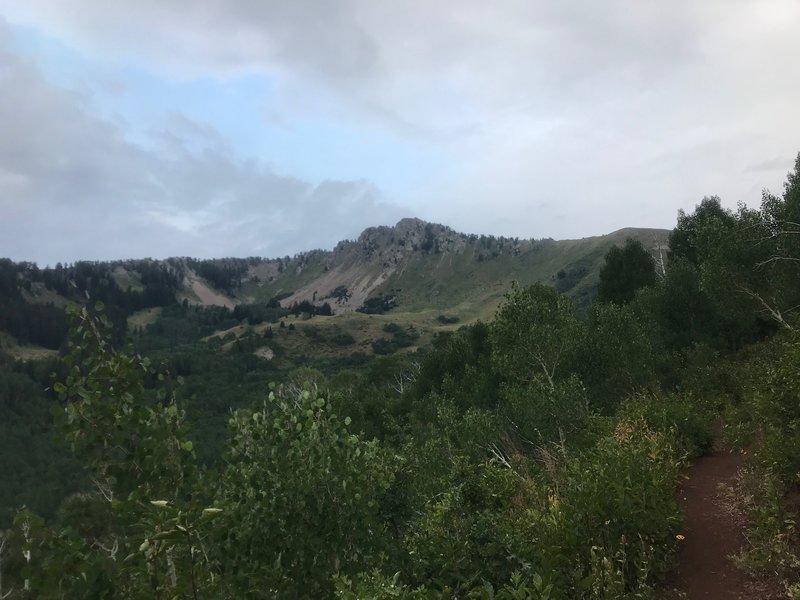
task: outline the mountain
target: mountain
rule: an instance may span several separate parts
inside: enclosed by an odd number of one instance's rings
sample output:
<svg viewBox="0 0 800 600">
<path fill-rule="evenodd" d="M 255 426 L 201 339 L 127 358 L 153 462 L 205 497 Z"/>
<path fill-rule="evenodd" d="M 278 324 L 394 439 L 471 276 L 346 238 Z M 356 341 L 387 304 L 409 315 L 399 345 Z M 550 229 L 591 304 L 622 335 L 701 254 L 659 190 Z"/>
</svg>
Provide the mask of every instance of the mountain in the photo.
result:
<svg viewBox="0 0 800 600">
<path fill-rule="evenodd" d="M 599 271 L 608 249 L 630 237 L 640 240 L 659 262 L 666 251 L 668 230 L 625 228 L 607 235 L 573 240 L 531 240 L 460 233 L 448 227 L 415 219 L 403 219 L 393 227 L 374 227 L 366 229 L 355 241 L 342 241 L 331 251 L 318 250 L 283 258 L 250 262 L 236 285 L 220 298 L 212 299 L 202 281 L 193 278 L 187 296 L 191 302 L 222 304 L 262 302 L 277 297 L 284 308 L 305 301 L 320 305 L 329 302 L 335 314 L 358 309 L 371 299 L 385 298 L 404 312 L 431 309 L 456 312 L 469 316 L 483 315 L 488 307 L 493 309 L 514 280 L 522 284 L 537 282 L 549 283 L 570 296 L 579 309 L 587 307 L 594 295 Z M 212 262 L 224 266 L 230 258 Z"/>
<path fill-rule="evenodd" d="M 257 333 L 291 312 L 296 317 L 318 313 L 338 316 L 325 324 L 334 340 L 342 331 L 355 336 L 356 344 L 347 350 L 371 353 L 372 343 L 384 336 L 381 326 L 396 323 L 415 328 L 423 345 L 438 331 L 480 319 L 489 320 L 514 280 L 523 285 L 541 281 L 568 295 L 582 314 L 587 310 L 595 294 L 599 272 L 609 248 L 630 238 L 639 239 L 660 265 L 666 252 L 668 230 L 626 228 L 606 235 L 573 240 L 523 239 L 459 233 L 448 227 L 415 219 L 403 219 L 394 226 L 368 227 L 356 240 L 341 241 L 332 251 L 314 250 L 280 258 L 227 258 L 203 260 L 189 258 L 147 259 L 108 262 L 79 262 L 40 270 L 34 263 L 0 262 L 0 350 L 25 358 L 40 358 L 43 348 L 58 349 L 67 331 L 62 309 L 66 304 L 102 301 L 121 334 L 142 331 L 159 320 L 162 309 L 173 305 L 221 307 L 234 311 L 218 318 L 220 338 L 228 334 L 232 324 L 243 324 L 233 332 L 237 338 L 247 332 L 247 326 L 264 324 Z M 362 313 L 386 315 L 387 319 L 364 320 Z M 296 344 L 294 349 L 301 357 L 311 350 Z M 328 350 L 338 355 L 344 351 L 333 344 Z M 325 353 L 325 346 L 317 344 L 312 351 Z M 215 332 L 204 326 L 204 337 Z M 315 328 L 325 321 L 315 320 Z"/>
</svg>

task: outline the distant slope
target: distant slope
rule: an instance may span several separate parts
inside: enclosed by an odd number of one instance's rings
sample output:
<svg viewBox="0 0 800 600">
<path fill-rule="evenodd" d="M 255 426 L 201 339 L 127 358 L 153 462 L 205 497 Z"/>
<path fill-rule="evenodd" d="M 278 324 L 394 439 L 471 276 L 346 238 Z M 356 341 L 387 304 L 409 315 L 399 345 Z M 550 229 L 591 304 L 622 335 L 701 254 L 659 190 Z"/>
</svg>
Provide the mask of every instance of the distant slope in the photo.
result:
<svg viewBox="0 0 800 600">
<path fill-rule="evenodd" d="M 579 311 L 587 310 L 596 292 L 599 271 L 609 248 L 631 237 L 640 240 L 659 261 L 666 249 L 668 230 L 626 228 L 607 235 L 574 240 L 530 240 L 459 233 L 445 226 L 405 218 L 392 227 L 368 227 L 355 241 L 342 241 L 331 251 L 315 250 L 281 258 L 225 258 L 210 260 L 171 258 L 163 261 L 147 259 L 109 262 L 81 262 L 40 270 L 34 264 L 0 261 L 0 299 L 8 318 L 1 328 L 20 346 L 59 348 L 66 328 L 62 309 L 66 304 L 102 301 L 115 322 L 141 328 L 158 318 L 156 309 L 176 303 L 230 309 L 249 304 L 290 307 L 305 302 L 320 306 L 329 304 L 334 314 L 351 313 L 369 303 L 368 313 L 395 306 L 389 314 L 406 322 L 433 323 L 442 315 L 457 317 L 461 323 L 490 318 L 514 280 L 524 285 L 542 281 L 571 297 Z M 234 317 L 242 321 L 242 310 Z"/>
<path fill-rule="evenodd" d="M 336 312 L 355 310 L 368 298 L 381 294 L 395 298 L 402 311 L 437 310 L 455 310 L 467 314 L 483 312 L 488 304 L 494 307 L 513 281 L 525 284 L 540 282 L 548 283 L 572 297 L 577 306 L 584 308 L 592 301 L 605 254 L 611 246 L 623 243 L 629 237 L 640 240 L 657 258 L 666 247 L 668 230 L 625 228 L 607 235 L 574 240 L 525 240 L 461 234 L 441 225 L 426 223 L 417 219 L 403 219 L 395 227 L 379 227 L 366 229 L 357 240 L 341 242 L 333 251 L 315 251 L 301 254 L 291 259 L 278 259 L 251 265 L 237 295 L 244 301 L 265 301 L 274 296 L 282 297 L 281 304 L 287 306 L 306 300 L 319 305 L 328 301 Z"/>
</svg>

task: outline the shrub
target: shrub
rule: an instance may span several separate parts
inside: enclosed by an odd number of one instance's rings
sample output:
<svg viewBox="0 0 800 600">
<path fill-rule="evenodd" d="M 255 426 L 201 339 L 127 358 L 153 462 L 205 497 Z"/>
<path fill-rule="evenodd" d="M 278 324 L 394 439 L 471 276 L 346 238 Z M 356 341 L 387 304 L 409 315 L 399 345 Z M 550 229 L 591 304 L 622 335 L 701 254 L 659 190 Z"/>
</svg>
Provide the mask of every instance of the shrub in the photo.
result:
<svg viewBox="0 0 800 600">
<path fill-rule="evenodd" d="M 655 431 L 672 434 L 675 438 L 678 449 L 690 457 L 703 456 L 711 451 L 713 444 L 713 423 L 714 413 L 690 396 L 680 396 L 676 394 L 661 395 L 640 393 L 632 396 L 625 401 L 620 408 L 620 414 L 630 419 L 642 418 Z"/>
<path fill-rule="evenodd" d="M 379 514 L 380 499 L 393 479 L 391 464 L 376 442 L 366 442 L 349 431 L 350 418 L 341 419 L 333 413 L 329 401 L 306 390 L 290 393 L 270 393 L 269 400 L 260 410 L 238 410 L 230 420 L 232 432 L 227 465 L 221 477 L 218 501 L 226 509 L 221 518 L 224 525 L 216 542 L 217 555 L 240 597 L 249 596 L 248 591 L 257 580 L 261 597 L 320 597 L 332 593 L 332 573 L 352 574 L 378 563 L 385 530 Z"/>
<path fill-rule="evenodd" d="M 355 338 L 351 334 L 344 332 L 340 332 L 335 334 L 331 337 L 331 342 L 338 346 L 346 346 L 351 345 L 355 343 Z"/>
</svg>

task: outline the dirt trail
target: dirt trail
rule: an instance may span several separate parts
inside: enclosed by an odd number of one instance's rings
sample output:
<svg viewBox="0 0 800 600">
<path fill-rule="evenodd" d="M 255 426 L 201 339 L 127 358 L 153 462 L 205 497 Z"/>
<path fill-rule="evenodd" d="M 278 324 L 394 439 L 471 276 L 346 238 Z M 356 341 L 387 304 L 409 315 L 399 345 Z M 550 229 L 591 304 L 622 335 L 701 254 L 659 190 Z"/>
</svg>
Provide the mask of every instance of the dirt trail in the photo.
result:
<svg viewBox="0 0 800 600">
<path fill-rule="evenodd" d="M 753 591 L 748 585 L 748 577 L 737 569 L 729 557 L 739 551 L 744 541 L 741 521 L 726 510 L 721 490 L 734 484 L 736 474 L 743 461 L 742 456 L 724 449 L 717 444 L 712 454 L 697 460 L 686 473 L 688 478 L 682 487 L 680 497 L 681 507 L 685 517 L 682 546 L 678 554 L 678 564 L 668 583 L 668 587 L 683 592 L 687 600 L 702 599 L 751 599 Z"/>
</svg>

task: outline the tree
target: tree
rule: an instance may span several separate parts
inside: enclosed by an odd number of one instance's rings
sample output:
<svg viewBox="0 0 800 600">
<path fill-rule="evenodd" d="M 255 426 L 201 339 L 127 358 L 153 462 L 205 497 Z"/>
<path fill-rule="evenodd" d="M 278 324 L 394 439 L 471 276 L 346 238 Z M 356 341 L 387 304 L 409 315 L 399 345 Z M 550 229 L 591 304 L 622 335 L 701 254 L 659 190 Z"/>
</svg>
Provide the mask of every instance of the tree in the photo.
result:
<svg viewBox="0 0 800 600">
<path fill-rule="evenodd" d="M 622 248 L 615 246 L 608 251 L 605 258 L 605 264 L 599 273 L 600 281 L 598 288 L 598 300 L 605 303 L 626 304 L 633 299 L 636 291 L 643 287 L 655 285 L 656 280 L 655 263 L 653 257 L 644 248 L 640 241 L 628 238 Z"/>
<path fill-rule="evenodd" d="M 349 431 L 350 418 L 339 419 L 328 400 L 308 389 L 270 392 L 268 401 L 259 409 L 237 411 L 230 421 L 232 436 L 220 484 L 217 502 L 226 509 L 220 520 L 225 525 L 216 540 L 215 551 L 235 597 L 326 597 L 330 595 L 333 573 L 354 574 L 367 566 L 377 566 L 384 534 L 379 510 L 381 498 L 393 479 L 391 463 L 376 442 L 367 442 Z"/>
<path fill-rule="evenodd" d="M 718 197 L 705 198 L 692 214 L 680 213 L 677 227 L 670 236 L 671 256 L 674 262 L 682 259 L 698 266 L 702 289 L 713 303 L 715 311 L 725 320 L 734 346 L 738 345 L 738 338 L 751 337 L 764 327 L 754 321 L 770 320 L 784 329 L 793 329 L 792 317 L 800 302 L 800 287 L 796 284 L 800 274 L 800 154 L 793 171 L 788 174 L 783 197 L 764 191 L 760 211 L 741 205 L 736 213 L 722 208 Z"/>
<path fill-rule="evenodd" d="M 732 213 L 721 206 L 721 199 L 717 196 L 704 197 L 700 204 L 696 206 L 694 212 L 688 215 L 684 210 L 679 211 L 677 224 L 669 236 L 669 255 L 670 261 L 682 258 L 693 264 L 698 264 L 705 256 L 705 251 L 708 247 L 699 243 L 698 235 L 705 224 L 714 222 L 723 227 L 731 224 L 734 219 Z"/>
<path fill-rule="evenodd" d="M 36 598 L 91 597 L 159 598 L 164 596 L 197 598 L 214 587 L 214 574 L 206 553 L 205 539 L 219 509 L 206 505 L 207 486 L 200 483 L 202 474 L 195 464 L 193 444 L 187 437 L 183 411 L 164 382 L 154 394 L 148 390 L 148 382 L 165 380 L 146 360 L 127 350 L 119 351 L 109 344 L 111 324 L 105 317 L 96 318 L 85 307 L 77 313 L 71 353 L 65 360 L 70 367 L 68 378 L 52 386 L 64 406 L 60 425 L 63 435 L 88 472 L 95 490 L 73 497 L 62 509 L 62 520 L 48 528 L 39 517 L 24 509 L 14 521 L 27 561 L 26 589 Z"/>
<path fill-rule="evenodd" d="M 588 333 L 582 349 L 579 367 L 582 379 L 590 390 L 590 398 L 593 406 L 608 414 L 612 413 L 622 399 L 637 389 L 658 381 L 658 357 L 664 354 L 658 343 L 658 337 L 653 330 L 637 312 L 635 304 L 621 306 L 613 304 L 595 304 L 590 311 Z"/>
<path fill-rule="evenodd" d="M 701 286 L 700 268 L 683 257 L 672 262 L 666 276 L 655 287 L 644 289 L 636 298 L 632 305 L 654 322 L 667 349 L 678 350 L 696 343 L 712 342 L 719 333 L 718 316 L 714 311 L 712 302 Z"/>
<path fill-rule="evenodd" d="M 499 370 L 509 378 L 520 383 L 530 383 L 536 380 L 542 381 L 553 390 L 557 376 L 567 369 L 576 349 L 581 336 L 582 326 L 575 316 L 574 309 L 568 297 L 559 294 L 552 288 L 537 283 L 522 289 L 515 282 L 491 325 L 491 341 L 494 352 L 493 358 Z"/>
</svg>

